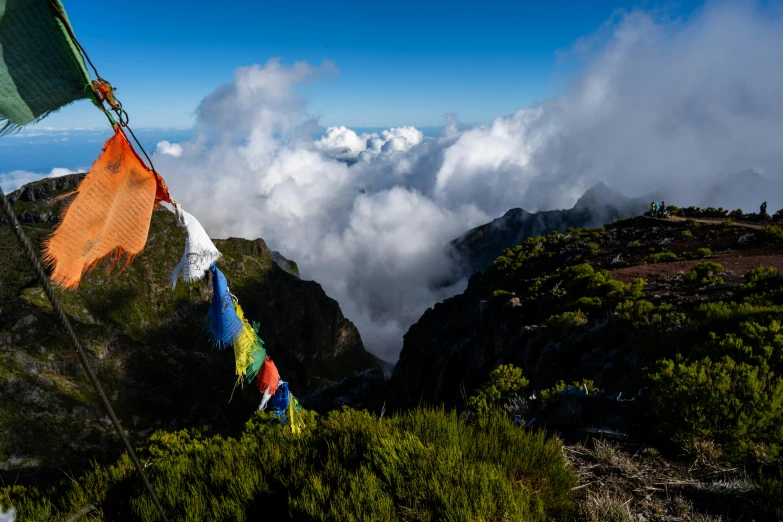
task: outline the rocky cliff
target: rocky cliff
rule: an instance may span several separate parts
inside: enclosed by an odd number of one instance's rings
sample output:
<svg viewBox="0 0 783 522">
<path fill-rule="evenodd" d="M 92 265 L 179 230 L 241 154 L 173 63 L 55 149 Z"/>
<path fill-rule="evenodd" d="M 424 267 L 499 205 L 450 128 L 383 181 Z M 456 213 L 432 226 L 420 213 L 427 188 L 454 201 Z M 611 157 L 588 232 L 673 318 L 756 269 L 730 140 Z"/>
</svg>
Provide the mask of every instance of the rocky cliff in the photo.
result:
<svg viewBox="0 0 783 522">
<path fill-rule="evenodd" d="M 172 291 L 168 277 L 181 256 L 185 235 L 167 209 L 155 210 L 146 248 L 122 274 L 106 274 L 102 265 L 86 276 L 78 290 L 58 293 L 127 431 L 137 441 L 156 429 L 207 425 L 214 431 L 228 433 L 245 422 L 260 400 L 259 392 L 248 384 L 231 392 L 235 382 L 233 352 L 212 348 L 202 328 L 211 297 L 209 281 L 190 284 L 180 282 Z M 7 225 L 0 226 L 0 473 L 23 480 L 57 481 L 64 477 L 57 469 L 77 471 L 94 459 L 116 458 L 120 444 L 64 334 L 57 325 L 46 298 L 24 260 Z M 365 381 L 382 377 L 372 356 L 365 351 L 358 331 L 316 282 L 299 280 L 294 263 L 277 256 L 288 270 L 281 269 L 264 241 L 233 238 L 214 241 L 224 256 L 219 263 L 248 318 L 260 322 L 260 335 L 283 376 L 307 406 L 307 394 L 318 389 L 317 405 L 325 409 L 332 404 L 323 400 L 325 388 L 362 375 Z M 47 237 L 69 199 L 53 200 L 75 189 L 83 175 L 70 175 L 29 184 L 8 196 L 29 238 L 37 246 Z"/>
</svg>

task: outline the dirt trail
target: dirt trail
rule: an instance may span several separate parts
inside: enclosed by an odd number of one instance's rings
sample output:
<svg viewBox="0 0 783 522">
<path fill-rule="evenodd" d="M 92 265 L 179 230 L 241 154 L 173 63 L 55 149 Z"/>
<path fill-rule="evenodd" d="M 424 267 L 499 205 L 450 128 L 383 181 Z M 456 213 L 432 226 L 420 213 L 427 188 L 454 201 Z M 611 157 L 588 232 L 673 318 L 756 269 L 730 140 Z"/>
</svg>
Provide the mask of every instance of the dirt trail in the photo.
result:
<svg viewBox="0 0 783 522">
<path fill-rule="evenodd" d="M 743 221 L 737 221 L 731 220 L 735 227 L 737 226 L 759 230 L 763 229 L 764 225 L 759 223 Z M 718 224 L 728 220 L 728 218 L 724 219 L 716 218 L 693 218 L 696 222 L 706 224 Z M 647 219 L 652 219 L 660 221 L 673 221 L 682 222 L 687 220 L 688 218 L 675 216 L 671 216 L 668 218 L 654 218 L 650 217 Z"/>
<path fill-rule="evenodd" d="M 736 276 L 743 276 L 748 270 L 761 266 L 774 266 L 783 273 L 783 257 L 780 253 L 779 248 L 764 248 L 750 252 L 740 252 L 734 251 L 724 254 L 718 253 L 705 259 L 676 261 L 632 266 L 610 270 L 613 278 L 624 282 L 628 282 L 635 278 L 656 279 L 670 276 L 686 272 L 692 269 L 695 264 L 704 261 L 713 261 L 722 264 L 726 271 Z M 735 222 L 734 226 L 757 230 L 764 229 L 764 224 L 749 222 Z M 705 224 L 720 224 L 724 219 L 696 218 L 695 221 Z M 666 219 L 647 217 L 658 221 L 685 221 L 687 218 L 677 217 L 670 217 Z"/>
<path fill-rule="evenodd" d="M 692 269 L 695 264 L 704 261 L 713 261 L 721 264 L 728 271 L 737 276 L 743 275 L 748 271 L 761 265 L 766 266 L 774 266 L 783 273 L 783 256 L 777 255 L 762 255 L 744 256 L 740 254 L 730 254 L 725 256 L 713 256 L 706 259 L 669 262 L 634 266 L 611 270 L 612 278 L 625 282 L 629 282 L 636 277 L 646 279 L 664 277 L 686 272 Z"/>
</svg>

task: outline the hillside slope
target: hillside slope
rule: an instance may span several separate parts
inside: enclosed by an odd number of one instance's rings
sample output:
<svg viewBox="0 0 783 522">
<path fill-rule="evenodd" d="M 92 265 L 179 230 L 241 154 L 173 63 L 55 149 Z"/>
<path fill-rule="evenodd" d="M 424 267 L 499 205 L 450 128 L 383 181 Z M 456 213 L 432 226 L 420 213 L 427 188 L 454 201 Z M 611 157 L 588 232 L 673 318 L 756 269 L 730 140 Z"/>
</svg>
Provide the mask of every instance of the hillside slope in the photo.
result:
<svg viewBox="0 0 783 522">
<path fill-rule="evenodd" d="M 556 431 L 566 442 L 568 455 L 580 473 L 579 498 L 589 520 L 782 520 L 783 462 L 783 230 L 779 221 L 742 223 L 696 219 L 666 220 L 638 217 L 593 230 L 580 229 L 531 238 L 503 252 L 485 272 L 473 275 L 465 292 L 432 307 L 409 330 L 389 387 L 389 404 L 392 410 L 418 404 L 443 404 L 470 411 L 476 404 L 469 399 L 478 389 L 499 396 L 509 364 L 521 368 L 526 384 L 507 399 L 505 409 L 519 425 Z M 490 377 L 494 369 L 501 377 Z"/>
<path fill-rule="evenodd" d="M 608 393 L 636 394 L 651 383 L 645 379 L 655 362 L 679 354 L 696 356 L 710 342 L 710 331 L 733 333 L 744 318 L 755 315 L 768 322 L 776 319 L 778 293 L 771 297 L 752 293 L 744 276 L 759 265 L 783 268 L 783 245 L 778 227 L 771 227 L 772 232 L 726 224 L 703 224 L 693 221 L 655 220 L 642 217 L 621 221 L 602 229 L 572 231 L 533 238 L 503 253 L 484 274 L 473 275 L 465 292 L 430 308 L 405 335 L 403 348 L 390 385 L 396 405 L 427 403 L 462 404 L 464 396 L 486 381 L 490 371 L 501 363 L 512 363 L 522 367 L 534 390 L 548 389 L 561 380 L 567 383 L 588 379 Z M 717 263 L 718 274 L 701 274 L 705 262 Z M 711 311 L 709 303 L 719 308 L 740 307 L 734 313 Z M 769 277 L 768 286 L 780 283 L 779 276 Z"/>
<path fill-rule="evenodd" d="M 176 227 L 173 214 L 163 209 L 154 212 L 147 247 L 121 275 L 107 275 L 101 266 L 85 277 L 78 290 L 58 293 L 124 425 L 134 440 L 140 440 L 156 429 L 204 425 L 223 433 L 243 425 L 260 400 L 259 392 L 248 384 L 231 394 L 235 382 L 233 352 L 213 349 L 202 327 L 212 295 L 208 281 L 191 284 L 179 283 L 173 291 L 168 277 L 182 254 L 186 232 Z M 25 262 L 6 224 L 0 224 L 0 455 L 0 469 L 5 476 L 41 480 L 60 480 L 62 473 L 52 469 L 82 470 L 90 460 L 116 458 L 120 445 L 69 343 L 56 323 L 49 304 Z M 312 391 L 349 378 L 358 372 L 374 373 L 375 361 L 364 349 L 359 332 L 315 281 L 303 281 L 277 266 L 264 240 L 228 239 L 214 241 L 224 256 L 219 263 L 248 318 L 260 322 L 260 336 L 296 395 L 305 396 Z M 72 175 L 35 182 L 9 195 L 28 236 L 37 246 L 48 235 L 66 201 L 52 202 L 53 198 L 75 189 L 82 175 Z"/>
</svg>

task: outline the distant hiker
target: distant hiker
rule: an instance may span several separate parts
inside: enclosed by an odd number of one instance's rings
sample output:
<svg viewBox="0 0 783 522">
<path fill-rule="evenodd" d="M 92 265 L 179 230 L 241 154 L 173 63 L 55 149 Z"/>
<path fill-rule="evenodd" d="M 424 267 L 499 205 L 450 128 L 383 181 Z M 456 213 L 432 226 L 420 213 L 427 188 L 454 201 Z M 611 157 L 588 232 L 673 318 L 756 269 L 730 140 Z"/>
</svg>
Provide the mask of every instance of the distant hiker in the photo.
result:
<svg viewBox="0 0 783 522">
<path fill-rule="evenodd" d="M 659 206 L 657 202 L 652 203 L 654 204 L 653 213 L 654 216 L 657 215 L 659 208 Z"/>
<path fill-rule="evenodd" d="M 666 206 L 665 201 L 662 201 L 661 204 L 659 211 L 659 217 L 665 217 L 666 215 Z"/>
<path fill-rule="evenodd" d="M 760 211 L 761 216 L 767 216 L 767 203 L 766 201 L 761 204 Z"/>
</svg>

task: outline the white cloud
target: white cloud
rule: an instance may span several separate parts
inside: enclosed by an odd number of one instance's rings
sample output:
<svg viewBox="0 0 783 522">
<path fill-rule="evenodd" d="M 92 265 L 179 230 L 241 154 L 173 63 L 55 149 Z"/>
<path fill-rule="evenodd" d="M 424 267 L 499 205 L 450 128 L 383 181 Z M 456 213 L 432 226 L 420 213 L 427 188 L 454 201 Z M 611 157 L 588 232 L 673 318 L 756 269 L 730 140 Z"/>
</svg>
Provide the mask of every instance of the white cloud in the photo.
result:
<svg viewBox="0 0 783 522">
<path fill-rule="evenodd" d="M 177 157 L 181 156 L 183 150 L 181 145 L 177 143 L 171 143 L 168 141 L 164 140 L 157 143 L 156 154 L 164 154 L 172 156 Z"/>
<path fill-rule="evenodd" d="M 43 174 L 20 170 L 11 171 L 6 173 L 0 172 L 0 186 L 5 194 L 12 192 L 26 184 L 35 181 L 48 177 L 58 177 L 78 172 L 65 168 L 54 168 L 47 174 Z"/>
<path fill-rule="evenodd" d="M 321 138 L 314 142 L 315 147 L 330 156 L 339 159 L 355 159 L 359 154 L 367 149 L 367 142 L 369 138 L 377 136 L 377 134 L 368 135 L 368 134 L 357 135 L 354 131 L 344 126 L 338 126 L 336 127 L 329 127 Z"/>
<path fill-rule="evenodd" d="M 50 172 L 46 177 L 59 177 L 71 174 L 74 174 L 81 171 L 76 170 L 72 170 L 67 168 L 53 168 Z"/>
<path fill-rule="evenodd" d="M 345 127 L 331 127 L 315 144 L 307 136 L 313 124 L 305 119 L 305 103 L 295 92 L 296 85 L 333 71 L 331 64 L 282 66 L 277 60 L 236 70 L 232 83 L 219 87 L 199 105 L 196 139 L 183 144 L 178 158 L 159 150 L 155 160 L 176 197 L 215 236 L 263 237 L 271 247 L 298 261 L 303 277 L 317 280 L 358 326 L 368 348 L 384 358 L 395 359 L 404 333 L 428 306 L 462 288 L 464 282 L 444 290 L 436 287 L 455 272 L 444 247 L 447 242 L 472 227 L 519 206 L 532 210 L 570 207 L 584 190 L 599 180 L 632 195 L 639 195 L 668 184 L 681 186 L 671 203 L 694 203 L 713 181 L 753 166 L 771 176 L 779 173 L 783 160 L 783 109 L 778 100 L 783 88 L 782 20 L 749 4 L 710 4 L 687 20 L 669 21 L 638 10 L 618 16 L 576 46 L 573 57 L 579 61 L 579 72 L 563 95 L 495 120 L 491 125 L 459 132 L 452 117 L 438 137 L 425 139 L 414 127 L 401 127 L 370 135 L 359 135 Z M 771 208 L 782 206 L 781 191 L 767 193 Z M 358 160 L 349 166 L 343 159 Z"/>
</svg>

